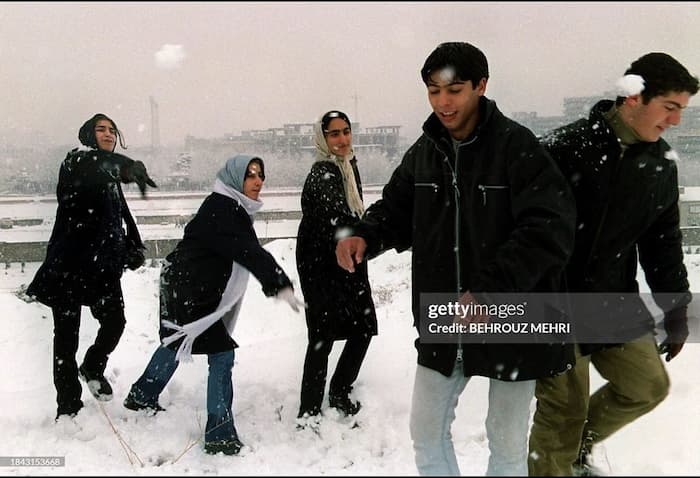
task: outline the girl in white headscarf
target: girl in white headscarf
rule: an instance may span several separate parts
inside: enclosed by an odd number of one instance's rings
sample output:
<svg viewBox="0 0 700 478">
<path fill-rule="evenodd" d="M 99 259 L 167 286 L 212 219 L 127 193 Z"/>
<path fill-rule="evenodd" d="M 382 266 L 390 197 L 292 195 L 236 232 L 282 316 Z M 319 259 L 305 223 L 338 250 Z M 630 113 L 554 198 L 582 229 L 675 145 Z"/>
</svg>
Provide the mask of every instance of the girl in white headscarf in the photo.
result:
<svg viewBox="0 0 700 478">
<path fill-rule="evenodd" d="M 352 145 L 352 127 L 349 118 L 342 112 L 334 110 L 324 114 L 314 125 L 316 152 L 316 159 L 305 181 L 301 201 L 303 216 L 298 230 L 296 254 L 300 283 L 307 307 L 305 311 L 309 338 L 301 387 L 301 401 L 298 415 L 302 427 L 309 421 L 306 417 L 316 417 L 321 413 L 329 356 L 334 340 L 347 340 L 330 383 L 328 404 L 344 415 L 355 415 L 362 405 L 349 397 L 372 337 L 377 334 L 377 321 L 368 278 L 366 262 L 359 264 L 356 273 L 348 273 L 337 265 L 335 250 L 338 235 L 357 221 L 364 212 L 360 177 Z"/>
</svg>

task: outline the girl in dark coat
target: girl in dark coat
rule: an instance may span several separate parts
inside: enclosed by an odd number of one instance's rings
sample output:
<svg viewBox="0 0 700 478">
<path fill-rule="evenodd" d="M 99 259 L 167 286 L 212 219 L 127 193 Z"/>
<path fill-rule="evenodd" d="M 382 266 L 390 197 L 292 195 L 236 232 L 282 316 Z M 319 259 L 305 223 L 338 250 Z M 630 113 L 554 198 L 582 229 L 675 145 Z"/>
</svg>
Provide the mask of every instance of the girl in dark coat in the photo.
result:
<svg viewBox="0 0 700 478">
<path fill-rule="evenodd" d="M 96 114 L 80 128 L 78 138 L 85 147 L 74 149 L 68 153 L 60 168 L 57 189 L 57 212 L 45 259 L 28 288 L 27 294 L 52 309 L 54 324 L 54 352 L 53 373 L 57 396 L 57 418 L 62 415 L 74 416 L 83 406 L 78 375 L 86 381 L 91 392 L 98 400 L 107 401 L 112 399 L 112 388 L 103 376 L 109 354 L 117 347 L 125 325 L 124 306 L 120 281 L 124 266 L 134 270 L 144 264 L 143 244 L 119 183 L 137 181 L 143 194 L 147 185 L 156 186 L 147 174 L 143 163 L 113 152 L 118 139 L 122 148 L 126 148 L 121 133 L 114 122 L 104 114 Z M 82 305 L 88 306 L 100 325 L 94 344 L 87 350 L 82 365 L 78 368 L 75 356 L 78 348 L 80 318 Z M 124 232 L 123 221 L 128 228 Z"/>
<path fill-rule="evenodd" d="M 366 263 L 360 264 L 356 273 L 349 273 L 338 266 L 335 254 L 336 237 L 346 227 L 352 225 L 363 213 L 361 182 L 352 147 L 351 123 L 347 115 L 339 111 L 328 111 L 314 126 L 316 150 L 316 159 L 305 181 L 301 201 L 303 216 L 298 230 L 296 256 L 301 287 L 307 305 L 306 314 L 309 341 L 306 353 L 301 389 L 301 401 L 298 417 L 318 415 L 321 411 L 326 379 L 329 353 L 335 340 L 347 340 L 329 386 L 329 404 L 345 415 L 354 415 L 359 411 L 361 404 L 348 398 L 358 374 L 372 336 L 377 335 L 377 321 L 369 283 Z"/>
<path fill-rule="evenodd" d="M 233 389 L 231 372 L 234 362 L 234 349 L 238 346 L 231 336 L 251 272 L 261 283 L 266 296 L 275 296 L 288 302 L 295 312 L 301 303 L 295 299 L 290 280 L 269 252 L 262 247 L 253 228 L 252 216 L 263 204 L 257 199 L 265 178 L 263 160 L 257 157 L 238 155 L 228 161 L 218 173 L 213 192 L 206 198 L 195 216 L 185 227 L 184 237 L 167 257 L 161 273 L 160 286 L 161 345 L 155 352 L 141 377 L 133 384 L 124 404 L 128 409 L 162 411 L 157 399 L 173 375 L 180 360 L 191 360 L 190 353 L 207 354 L 209 366 L 207 397 L 208 418 L 205 431 L 205 452 L 212 453 L 237 454 L 242 447 L 234 423 L 232 408 Z"/>
</svg>

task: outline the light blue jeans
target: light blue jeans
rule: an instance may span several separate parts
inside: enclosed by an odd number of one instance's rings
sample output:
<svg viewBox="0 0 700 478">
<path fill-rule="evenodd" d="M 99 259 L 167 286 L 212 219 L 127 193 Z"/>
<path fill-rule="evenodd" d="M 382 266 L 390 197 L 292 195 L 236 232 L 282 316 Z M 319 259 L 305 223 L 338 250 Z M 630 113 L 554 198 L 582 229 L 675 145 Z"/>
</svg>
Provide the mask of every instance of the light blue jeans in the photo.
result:
<svg viewBox="0 0 700 478">
<path fill-rule="evenodd" d="M 434 370 L 418 365 L 415 378 L 410 419 L 410 431 L 415 453 L 416 466 L 420 475 L 459 476 L 460 472 L 452 442 L 451 425 L 455 418 L 455 411 L 459 397 L 471 377 L 464 376 L 461 362 L 457 362 L 449 378 Z M 534 397 L 536 380 L 510 382 L 490 379 L 486 428 L 490 454 L 486 476 L 527 476 L 528 437 L 530 404 Z"/>
<path fill-rule="evenodd" d="M 217 353 L 208 354 L 209 369 L 206 400 L 208 417 L 205 432 L 205 442 L 227 441 L 238 437 L 234 424 L 232 409 L 233 390 L 232 383 L 232 369 L 234 362 L 234 350 Z M 158 401 L 158 397 L 172 377 L 179 363 L 175 360 L 176 352 L 164 346 L 159 346 L 140 378 L 132 386 L 130 392 L 138 402 L 155 407 Z"/>
</svg>

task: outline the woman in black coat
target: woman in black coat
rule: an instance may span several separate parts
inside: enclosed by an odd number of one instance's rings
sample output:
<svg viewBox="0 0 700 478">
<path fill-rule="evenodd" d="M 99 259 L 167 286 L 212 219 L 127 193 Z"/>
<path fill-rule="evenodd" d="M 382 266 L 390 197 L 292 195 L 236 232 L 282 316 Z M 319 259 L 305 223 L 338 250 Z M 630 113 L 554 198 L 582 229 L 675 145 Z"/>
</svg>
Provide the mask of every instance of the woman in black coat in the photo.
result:
<svg viewBox="0 0 700 478">
<path fill-rule="evenodd" d="M 28 288 L 27 294 L 52 309 L 54 324 L 54 382 L 57 392 L 57 418 L 62 415 L 74 416 L 83 406 L 78 375 L 86 381 L 91 392 L 99 401 L 112 400 L 112 390 L 104 375 L 108 356 L 117 346 L 125 325 L 124 307 L 120 279 L 125 266 L 135 270 L 144 263 L 143 244 L 119 183 L 136 181 L 144 195 L 146 185 L 156 186 L 147 174 L 143 163 L 113 152 L 118 141 L 125 148 L 122 136 L 115 123 L 104 114 L 96 114 L 84 123 L 77 134 L 84 147 L 76 148 L 69 152 L 60 167 L 57 194 L 58 207 L 53 230 L 48 244 L 46 257 Z M 81 308 L 88 305 L 100 325 L 94 344 L 87 350 L 82 365 L 77 367 L 76 356 L 78 345 Z M 128 228 L 124 232 L 123 221 Z"/>
<path fill-rule="evenodd" d="M 128 409 L 162 411 L 157 399 L 172 377 L 180 361 L 190 359 L 190 353 L 207 354 L 209 366 L 207 393 L 207 419 L 204 448 L 207 453 L 238 454 L 242 447 L 234 422 L 232 407 L 233 392 L 232 373 L 236 343 L 231 336 L 251 273 L 259 280 L 266 296 L 274 296 L 288 302 L 295 312 L 302 303 L 294 297 L 290 280 L 274 258 L 260 243 L 253 227 L 253 214 L 263 206 L 258 197 L 265 178 L 264 165 L 260 157 L 237 155 L 229 160 L 217 174 L 214 190 L 205 200 L 194 217 L 185 228 L 184 237 L 167 257 L 160 276 L 160 308 L 161 324 L 160 335 L 163 346 L 158 347 L 140 378 L 133 384 L 124 404 Z"/>
<path fill-rule="evenodd" d="M 301 389 L 301 400 L 298 418 L 320 414 L 324 394 L 329 354 L 335 340 L 347 340 L 329 385 L 329 404 L 345 415 L 355 415 L 362 405 L 348 396 L 358 375 L 372 336 L 377 335 L 377 321 L 365 262 L 359 265 L 356 273 L 348 273 L 337 265 L 335 250 L 337 237 L 343 233 L 343 229 L 355 223 L 363 213 L 361 182 L 352 147 L 351 123 L 347 115 L 339 111 L 328 111 L 314 126 L 316 150 L 316 159 L 305 181 L 301 201 L 303 216 L 298 230 L 296 254 L 300 283 L 307 307 L 306 314 L 309 341 L 306 352 Z"/>
</svg>

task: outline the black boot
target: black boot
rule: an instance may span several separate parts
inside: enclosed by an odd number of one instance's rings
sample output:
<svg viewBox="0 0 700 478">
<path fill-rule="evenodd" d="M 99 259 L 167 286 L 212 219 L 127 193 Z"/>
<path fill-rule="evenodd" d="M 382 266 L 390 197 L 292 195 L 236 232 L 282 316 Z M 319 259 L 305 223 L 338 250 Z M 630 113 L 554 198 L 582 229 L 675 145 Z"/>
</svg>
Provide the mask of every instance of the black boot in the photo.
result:
<svg viewBox="0 0 700 478">
<path fill-rule="evenodd" d="M 244 445 L 238 438 L 234 438 L 230 440 L 222 440 L 210 442 L 205 443 L 204 449 L 207 454 L 216 454 L 221 452 L 226 455 L 237 455 L 240 451 Z"/>
<path fill-rule="evenodd" d="M 167 410 L 161 406 L 157 402 L 153 404 L 143 403 L 137 400 L 134 393 L 130 391 L 123 403 L 124 407 L 131 410 L 135 411 L 146 410 L 154 414 L 165 411 Z"/>
<path fill-rule="evenodd" d="M 87 370 L 84 364 L 79 367 L 79 375 L 86 383 L 90 391 L 95 398 L 100 401 L 110 401 L 113 397 L 113 392 L 112 387 L 101 372 L 95 372 Z"/>
<path fill-rule="evenodd" d="M 352 401 L 349 397 L 347 393 L 341 394 L 329 394 L 329 405 L 339 411 L 346 416 L 351 416 L 357 414 L 361 408 L 361 403 L 358 401 Z"/>
<path fill-rule="evenodd" d="M 57 410 L 56 421 L 62 416 L 68 416 L 72 418 L 77 416 L 78 412 L 82 409 L 84 405 L 81 400 L 77 400 L 67 404 L 62 404 L 58 406 Z"/>
<path fill-rule="evenodd" d="M 582 438 L 581 446 L 577 460 L 573 465 L 573 476 L 603 476 L 602 470 L 601 470 L 593 464 L 592 454 L 592 450 L 594 442 L 594 432 L 589 432 Z"/>
</svg>

